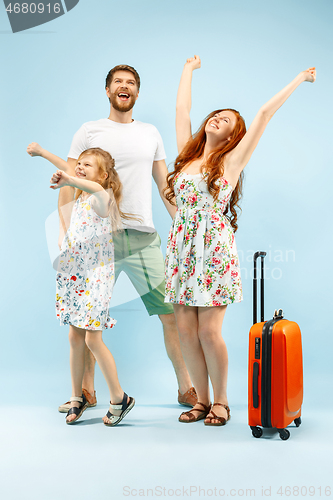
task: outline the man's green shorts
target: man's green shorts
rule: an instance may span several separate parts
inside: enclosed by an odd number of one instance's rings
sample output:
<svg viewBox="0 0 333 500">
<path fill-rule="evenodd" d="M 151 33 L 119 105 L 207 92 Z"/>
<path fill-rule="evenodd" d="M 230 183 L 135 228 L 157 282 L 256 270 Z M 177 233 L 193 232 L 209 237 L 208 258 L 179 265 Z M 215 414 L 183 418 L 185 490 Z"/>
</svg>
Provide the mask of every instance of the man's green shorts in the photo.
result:
<svg viewBox="0 0 333 500">
<path fill-rule="evenodd" d="M 173 313 L 173 308 L 171 304 L 164 302 L 165 293 L 164 260 L 161 250 L 161 240 L 157 232 L 151 233 L 143 232 L 132 229 L 126 229 L 113 235 L 115 257 L 115 282 L 122 270 L 125 272 L 140 296 L 146 308 L 149 315 L 169 314 Z"/>
</svg>

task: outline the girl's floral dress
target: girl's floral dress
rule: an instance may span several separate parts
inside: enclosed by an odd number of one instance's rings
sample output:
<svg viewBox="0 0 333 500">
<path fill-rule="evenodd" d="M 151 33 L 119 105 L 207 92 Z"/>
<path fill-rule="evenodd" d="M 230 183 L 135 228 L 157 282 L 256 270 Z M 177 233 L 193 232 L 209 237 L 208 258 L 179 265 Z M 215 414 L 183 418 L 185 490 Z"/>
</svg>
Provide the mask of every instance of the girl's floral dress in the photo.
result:
<svg viewBox="0 0 333 500">
<path fill-rule="evenodd" d="M 61 248 L 56 279 L 56 313 L 61 325 L 69 324 L 87 330 L 102 330 L 113 327 L 116 321 L 109 316 L 109 303 L 111 299 L 114 282 L 114 253 L 111 229 L 111 222 L 109 217 L 103 218 L 97 215 L 92 206 L 92 197 L 82 200 L 80 196 L 76 201 L 73 208 L 70 225 Z"/>
<path fill-rule="evenodd" d="M 178 208 L 169 233 L 166 256 L 166 281 L 165 302 L 194 306 L 219 306 L 242 300 L 242 290 L 239 261 L 233 230 L 228 220 L 223 214 L 232 194 L 233 188 L 223 177 L 219 179 L 220 187 L 219 197 L 216 202 L 209 192 L 205 178 L 207 174 L 189 174 L 185 172 L 179 172 L 174 179 L 174 189 Z"/>
</svg>

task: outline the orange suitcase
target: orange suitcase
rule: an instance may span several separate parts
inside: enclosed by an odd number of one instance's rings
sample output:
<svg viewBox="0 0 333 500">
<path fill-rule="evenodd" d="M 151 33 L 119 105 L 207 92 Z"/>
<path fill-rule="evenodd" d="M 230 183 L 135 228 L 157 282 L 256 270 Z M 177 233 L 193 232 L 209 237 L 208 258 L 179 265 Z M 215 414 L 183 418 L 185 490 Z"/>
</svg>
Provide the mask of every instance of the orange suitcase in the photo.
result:
<svg viewBox="0 0 333 500">
<path fill-rule="evenodd" d="M 248 394 L 248 422 L 254 437 L 259 438 L 263 433 L 262 427 L 267 428 L 277 428 L 281 439 L 285 440 L 290 437 L 290 432 L 286 428 L 293 420 L 297 428 L 301 423 L 301 408 L 303 397 L 302 345 L 300 328 L 296 323 L 283 318 L 283 313 L 281 309 L 275 312 L 273 319 L 264 322 L 264 262 L 265 252 L 255 252 L 254 257 L 253 303 L 253 325 L 250 330 L 249 339 Z M 261 260 L 260 296 L 261 302 L 261 322 L 257 324 L 257 260 L 260 256 Z"/>
</svg>

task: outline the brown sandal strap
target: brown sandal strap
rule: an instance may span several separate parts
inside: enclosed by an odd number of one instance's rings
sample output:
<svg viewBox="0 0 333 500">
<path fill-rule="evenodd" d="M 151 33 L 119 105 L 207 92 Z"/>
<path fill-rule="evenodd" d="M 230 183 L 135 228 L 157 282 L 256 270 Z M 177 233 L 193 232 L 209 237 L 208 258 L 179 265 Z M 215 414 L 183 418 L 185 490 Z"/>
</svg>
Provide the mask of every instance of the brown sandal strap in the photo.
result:
<svg viewBox="0 0 333 500">
<path fill-rule="evenodd" d="M 186 411 L 188 412 L 183 412 L 182 411 L 181 416 L 183 415 L 187 415 L 189 418 L 188 422 L 189 421 L 191 421 L 196 419 L 197 417 L 192 413 L 190 412 L 192 411 Z"/>
<path fill-rule="evenodd" d="M 210 406 L 207 406 L 202 403 L 198 402 L 195 406 L 197 405 L 201 405 L 204 409 L 200 409 L 192 408 L 192 410 L 184 412 L 183 411 L 181 415 L 185 415 L 183 414 L 194 416 L 192 417 L 197 418 L 190 412 L 195 411 L 196 411 L 200 413 L 209 412 L 210 410 Z"/>
<path fill-rule="evenodd" d="M 199 416 L 199 415 L 204 413 L 208 414 L 210 410 L 210 406 L 207 406 L 200 402 L 197 402 L 195 406 L 197 405 L 201 405 L 204 409 L 197 409 L 195 408 L 189 411 L 183 412 L 182 411 L 181 415 L 185 415 L 189 416 L 189 421 L 196 420 Z M 194 411 L 198 412 L 200 413 L 196 416 L 191 412 Z"/>
<path fill-rule="evenodd" d="M 212 417 L 207 417 L 211 419 L 209 420 L 215 419 L 221 422 L 226 421 L 226 418 L 225 417 L 217 416 L 211 409 L 210 413 L 214 416 Z"/>
<path fill-rule="evenodd" d="M 213 406 L 221 406 L 225 408 L 227 412 L 228 418 L 230 417 L 230 410 L 229 406 L 221 403 L 213 403 L 212 407 Z M 222 418 L 224 418 L 223 416 Z M 211 412 L 212 414 L 212 411 Z"/>
<path fill-rule="evenodd" d="M 200 405 L 204 408 L 204 412 L 205 411 L 209 411 L 211 407 L 211 405 L 209 405 L 207 406 L 200 402 L 197 402 L 195 405 L 195 406 Z M 196 409 L 193 411 L 203 411 L 203 410 Z"/>
</svg>

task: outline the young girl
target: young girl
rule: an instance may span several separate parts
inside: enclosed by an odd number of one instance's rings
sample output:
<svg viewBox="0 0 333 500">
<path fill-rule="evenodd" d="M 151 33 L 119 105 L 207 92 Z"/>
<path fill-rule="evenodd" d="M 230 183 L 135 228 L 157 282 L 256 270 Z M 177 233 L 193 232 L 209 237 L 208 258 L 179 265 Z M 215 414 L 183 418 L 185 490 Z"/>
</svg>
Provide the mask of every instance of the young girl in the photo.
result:
<svg viewBox="0 0 333 500">
<path fill-rule="evenodd" d="M 300 74 L 261 108 L 247 132 L 243 118 L 234 109 L 220 109 L 209 114 L 196 134 L 192 136 L 190 117 L 192 72 L 201 65 L 199 56 L 187 60 L 182 75 L 177 96 L 176 125 L 178 152 L 174 171 L 169 174 L 166 198 L 171 202 L 175 200 L 178 208 L 169 235 L 166 260 L 166 302 L 173 302 L 184 357 L 188 370 L 197 392 L 198 402 L 191 411 L 182 413 L 178 420 L 186 423 L 204 419 L 206 425 L 222 426 L 231 418 L 227 397 L 227 379 L 228 361 L 227 348 L 220 334 L 227 304 L 242 301 L 242 290 L 239 263 L 234 236 L 237 226 L 236 206 L 241 196 L 243 171 L 270 119 L 296 88 L 304 81 L 314 82 L 316 75 L 315 68 L 310 68 Z M 208 376 L 211 380 L 214 394 L 214 404 L 210 405 Z"/>
<path fill-rule="evenodd" d="M 109 304 L 112 294 L 114 279 L 114 269 L 112 229 L 119 221 L 119 216 L 129 218 L 128 214 L 123 214 L 119 208 L 121 197 L 121 184 L 110 154 L 99 148 L 95 148 L 84 151 L 77 160 L 74 176 L 70 175 L 68 163 L 43 149 L 37 143 L 31 143 L 26 151 L 32 156 L 41 156 L 53 163 L 59 170 L 52 175 L 50 188 L 54 189 L 69 186 L 76 191 L 76 198 L 71 217 L 70 225 L 61 248 L 57 278 L 56 311 L 61 325 L 69 324 L 70 356 L 72 387 L 71 407 L 66 416 L 66 423 L 71 424 L 79 419 L 88 404 L 82 392 L 82 382 L 84 370 L 85 343 L 95 357 L 107 382 L 110 393 L 110 408 L 103 420 L 105 425 L 116 426 L 135 405 L 134 399 L 126 395 L 119 384 L 114 358 L 102 340 L 102 331 L 107 328 L 112 328 L 116 322 L 109 314 Z"/>
</svg>

